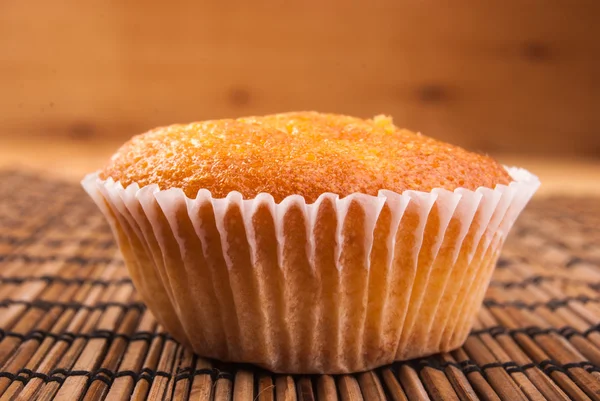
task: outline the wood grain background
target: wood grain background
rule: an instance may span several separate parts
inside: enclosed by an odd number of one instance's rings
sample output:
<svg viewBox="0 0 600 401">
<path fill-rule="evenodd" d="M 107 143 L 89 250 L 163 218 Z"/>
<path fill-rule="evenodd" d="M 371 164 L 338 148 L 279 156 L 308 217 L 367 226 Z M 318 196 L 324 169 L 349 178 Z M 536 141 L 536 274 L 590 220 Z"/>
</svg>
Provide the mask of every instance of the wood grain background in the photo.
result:
<svg viewBox="0 0 600 401">
<path fill-rule="evenodd" d="M 317 0 L 281 2 L 250 1 L 34 1 L 0 0 L 0 136 L 29 137 L 36 140 L 71 137 L 81 141 L 102 139 L 118 141 L 158 125 L 204 119 L 307 109 L 371 116 L 380 113 L 392 114 L 397 124 L 483 152 L 498 153 L 600 155 L 600 3 L 596 1 L 409 1 L 387 0 L 373 1 Z"/>
</svg>

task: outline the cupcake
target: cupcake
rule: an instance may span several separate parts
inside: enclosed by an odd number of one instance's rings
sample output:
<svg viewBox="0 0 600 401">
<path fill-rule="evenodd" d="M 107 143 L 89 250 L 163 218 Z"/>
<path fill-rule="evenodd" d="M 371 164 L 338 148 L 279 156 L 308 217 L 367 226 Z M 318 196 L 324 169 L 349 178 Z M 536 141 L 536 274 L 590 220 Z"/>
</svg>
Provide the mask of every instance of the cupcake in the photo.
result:
<svg viewBox="0 0 600 401">
<path fill-rule="evenodd" d="M 538 179 L 523 169 L 505 168 L 490 158 L 394 126 L 390 118 L 381 116 L 367 120 L 339 115 L 304 112 L 203 122 L 159 128 L 135 137 L 121 147 L 101 170 L 86 177 L 82 183 L 111 225 L 136 289 L 151 311 L 172 336 L 199 355 L 224 361 L 251 363 L 279 373 L 342 373 L 363 371 L 389 363 L 456 349 L 465 341 L 482 301 L 500 250 L 513 223 L 539 185 Z"/>
</svg>

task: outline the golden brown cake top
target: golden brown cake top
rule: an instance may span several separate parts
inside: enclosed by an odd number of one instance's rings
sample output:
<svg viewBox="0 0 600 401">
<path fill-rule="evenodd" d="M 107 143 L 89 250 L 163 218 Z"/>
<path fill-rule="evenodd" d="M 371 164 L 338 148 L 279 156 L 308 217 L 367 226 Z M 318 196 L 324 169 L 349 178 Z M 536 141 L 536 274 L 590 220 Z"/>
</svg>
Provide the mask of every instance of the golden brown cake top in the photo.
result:
<svg viewBox="0 0 600 401">
<path fill-rule="evenodd" d="M 278 202 L 291 194 L 303 195 L 307 202 L 314 202 L 321 193 L 330 192 L 344 196 L 357 192 L 374 195 L 382 188 L 398 192 L 411 189 L 425 191 L 440 187 L 450 190 L 460 187 L 475 189 L 480 186 L 494 188 L 496 184 L 507 184 L 511 180 L 504 168 L 492 159 L 394 126 L 390 118 L 381 116 L 365 120 L 348 116 L 310 112 L 296 112 L 258 117 L 216 120 L 158 128 L 134 137 L 120 148 L 100 173 L 100 179 L 110 177 L 126 186 L 134 182 L 142 186 L 158 184 L 161 189 L 180 188 L 190 197 L 195 197 L 199 189 L 209 189 L 214 197 L 225 197 L 230 191 L 238 191 L 246 198 L 252 198 L 262 192 L 271 194 Z"/>
</svg>

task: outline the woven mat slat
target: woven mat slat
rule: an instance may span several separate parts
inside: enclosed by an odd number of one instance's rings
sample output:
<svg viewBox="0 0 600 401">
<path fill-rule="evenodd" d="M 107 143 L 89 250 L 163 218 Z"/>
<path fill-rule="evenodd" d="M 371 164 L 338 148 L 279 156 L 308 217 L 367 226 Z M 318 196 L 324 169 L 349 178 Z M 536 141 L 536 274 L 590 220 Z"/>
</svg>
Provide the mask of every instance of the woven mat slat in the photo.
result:
<svg viewBox="0 0 600 401">
<path fill-rule="evenodd" d="M 0 171 L 0 400 L 66 399 L 105 400 L 285 400 L 529 400 L 600 400 L 600 200 L 589 198 L 558 198 L 534 200 L 518 222 L 505 247 L 472 332 L 462 349 L 353 375 L 276 375 L 248 365 L 226 364 L 198 357 L 180 346 L 160 326 L 137 296 L 104 219 L 77 185 L 13 171 Z"/>
</svg>

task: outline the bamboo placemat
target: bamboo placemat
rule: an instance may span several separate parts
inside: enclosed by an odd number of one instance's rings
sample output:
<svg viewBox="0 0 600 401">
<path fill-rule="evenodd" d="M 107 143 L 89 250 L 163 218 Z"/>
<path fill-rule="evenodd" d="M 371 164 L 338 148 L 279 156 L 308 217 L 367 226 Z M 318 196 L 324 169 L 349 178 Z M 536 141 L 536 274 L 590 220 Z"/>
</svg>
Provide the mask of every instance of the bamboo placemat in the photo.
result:
<svg viewBox="0 0 600 401">
<path fill-rule="evenodd" d="M 533 201 L 519 220 L 506 245 L 472 334 L 461 349 L 450 353 L 394 365 L 355 375 L 325 376 L 300 376 L 274 375 L 251 366 L 224 364 L 193 356 L 162 330 L 137 296 L 102 216 L 78 186 L 14 172 L 0 172 L 0 400 L 96 399 L 209 400 L 407 400 L 544 400 L 600 400 L 600 200 L 557 198 Z"/>
</svg>

